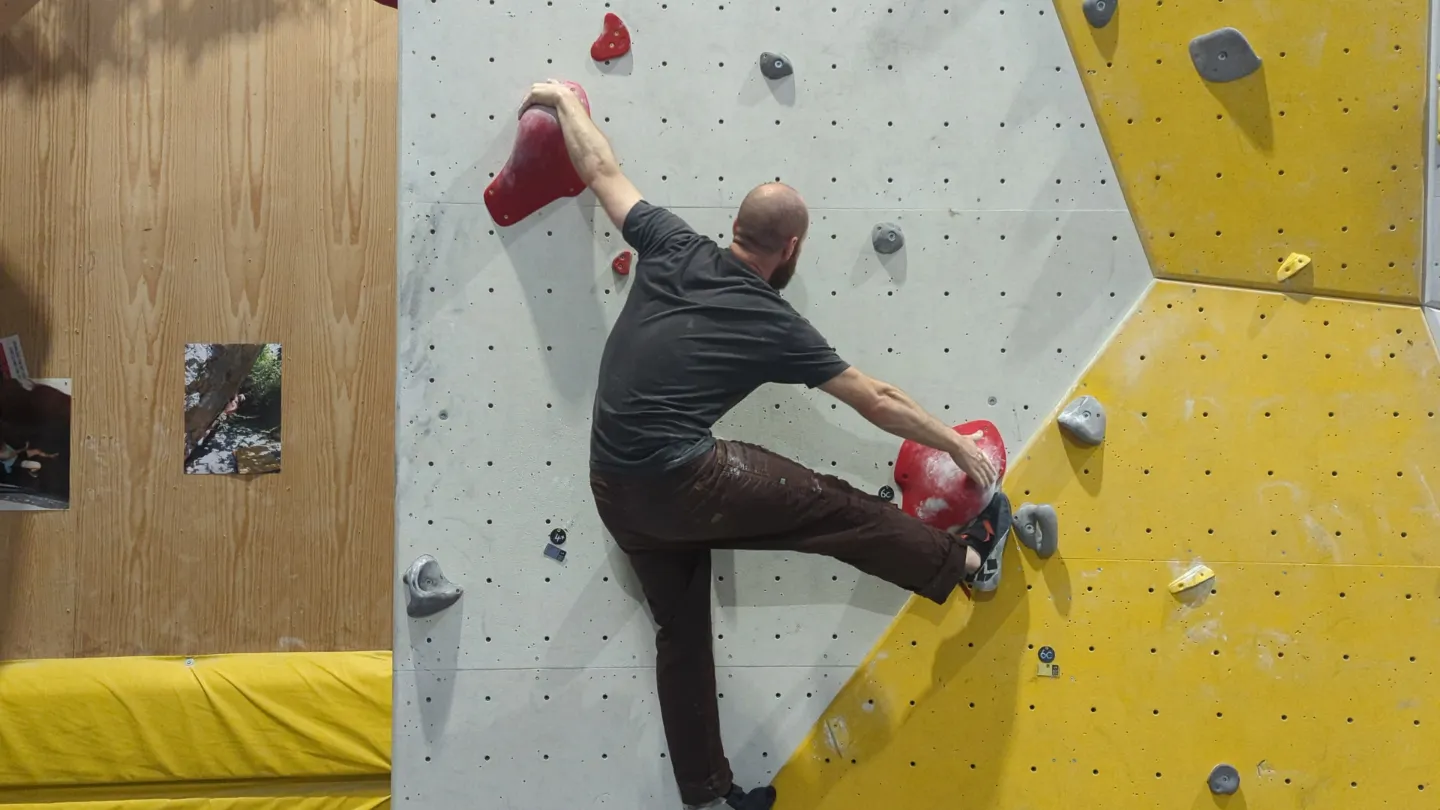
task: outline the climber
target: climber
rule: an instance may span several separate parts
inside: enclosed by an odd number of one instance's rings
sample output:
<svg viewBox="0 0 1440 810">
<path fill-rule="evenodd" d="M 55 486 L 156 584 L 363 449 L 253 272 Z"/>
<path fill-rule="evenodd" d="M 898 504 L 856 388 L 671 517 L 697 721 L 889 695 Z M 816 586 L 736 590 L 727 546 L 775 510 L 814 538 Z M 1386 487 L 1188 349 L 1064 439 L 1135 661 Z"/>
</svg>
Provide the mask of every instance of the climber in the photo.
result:
<svg viewBox="0 0 1440 810">
<path fill-rule="evenodd" d="M 928 526 L 887 502 L 755 445 L 715 439 L 710 428 L 721 416 L 763 383 L 802 384 L 831 394 L 891 434 L 947 452 L 972 485 L 988 491 L 997 486 L 995 470 L 973 440 L 942 424 L 896 387 L 873 379 L 842 360 L 819 332 L 779 295 L 795 274 L 809 211 L 796 190 L 774 182 L 750 191 L 735 217 L 731 247 L 722 249 L 671 212 L 648 203 L 621 171 L 608 143 L 571 89 L 552 81 L 533 86 L 520 111 L 536 105 L 555 109 L 574 168 L 638 255 L 632 288 L 602 353 L 592 426 L 591 485 L 599 515 L 637 573 L 657 626 L 656 684 L 672 765 L 684 803 L 700 806 L 721 799 L 741 810 L 768 809 L 776 798 L 772 787 L 746 791 L 736 786 L 721 744 L 712 644 L 710 606 L 711 549 L 779 549 L 829 555 L 941 604 L 962 584 L 993 590 L 1010 518 L 1008 500 L 997 490 L 979 517 L 953 534 Z"/>
</svg>

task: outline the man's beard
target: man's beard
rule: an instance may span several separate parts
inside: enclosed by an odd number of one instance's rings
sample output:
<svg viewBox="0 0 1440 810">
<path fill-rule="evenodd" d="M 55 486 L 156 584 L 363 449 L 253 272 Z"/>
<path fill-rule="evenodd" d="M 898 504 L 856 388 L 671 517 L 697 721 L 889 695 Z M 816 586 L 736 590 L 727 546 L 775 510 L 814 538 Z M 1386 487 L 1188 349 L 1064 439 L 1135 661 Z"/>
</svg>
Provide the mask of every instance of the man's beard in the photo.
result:
<svg viewBox="0 0 1440 810">
<path fill-rule="evenodd" d="M 795 273 L 800 253 L 800 248 L 797 244 L 796 249 L 789 260 L 775 268 L 769 279 L 769 284 L 777 291 L 781 291 L 789 284 Z"/>
</svg>

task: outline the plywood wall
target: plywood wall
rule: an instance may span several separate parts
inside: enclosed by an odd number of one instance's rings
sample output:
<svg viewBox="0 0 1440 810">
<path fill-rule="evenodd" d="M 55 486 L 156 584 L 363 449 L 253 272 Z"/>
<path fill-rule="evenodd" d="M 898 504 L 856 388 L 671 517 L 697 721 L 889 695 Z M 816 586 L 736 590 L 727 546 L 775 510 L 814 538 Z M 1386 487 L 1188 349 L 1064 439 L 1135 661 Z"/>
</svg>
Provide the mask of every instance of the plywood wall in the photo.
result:
<svg viewBox="0 0 1440 810">
<path fill-rule="evenodd" d="M 396 12 L 368 0 L 236 0 L 232 2 L 44 0 L 0 38 L 0 333 L 21 333 L 34 377 L 72 377 L 75 398 L 73 504 L 68 513 L 0 514 L 0 658 L 388 648 L 393 522 L 393 445 Z M 285 465 L 280 475 L 246 478 L 183 475 L 183 347 L 186 342 L 282 342 L 285 350 Z"/>
</svg>

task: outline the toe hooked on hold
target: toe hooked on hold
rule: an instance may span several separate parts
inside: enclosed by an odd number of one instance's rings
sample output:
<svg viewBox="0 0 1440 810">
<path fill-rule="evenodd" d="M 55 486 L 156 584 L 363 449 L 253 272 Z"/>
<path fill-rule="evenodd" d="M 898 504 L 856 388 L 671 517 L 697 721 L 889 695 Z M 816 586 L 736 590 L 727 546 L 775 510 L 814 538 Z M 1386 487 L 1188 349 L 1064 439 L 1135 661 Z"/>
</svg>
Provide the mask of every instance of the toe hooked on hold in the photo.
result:
<svg viewBox="0 0 1440 810">
<path fill-rule="evenodd" d="M 997 492 L 979 515 L 961 531 L 960 536 L 963 542 L 972 547 L 982 556 L 979 568 L 968 576 L 968 583 L 981 592 L 992 592 L 999 587 L 1006 538 L 1012 528 L 1012 514 L 1010 501 L 1003 492 Z"/>
</svg>

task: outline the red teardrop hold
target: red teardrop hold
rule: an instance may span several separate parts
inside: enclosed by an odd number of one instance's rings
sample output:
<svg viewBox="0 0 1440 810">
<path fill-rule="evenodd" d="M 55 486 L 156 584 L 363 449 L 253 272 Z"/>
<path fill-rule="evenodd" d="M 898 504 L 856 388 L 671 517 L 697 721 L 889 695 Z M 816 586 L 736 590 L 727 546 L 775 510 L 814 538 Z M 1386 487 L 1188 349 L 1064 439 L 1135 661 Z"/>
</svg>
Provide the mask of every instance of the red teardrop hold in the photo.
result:
<svg viewBox="0 0 1440 810">
<path fill-rule="evenodd" d="M 553 108 L 532 105 L 521 115 L 512 152 L 507 162 L 487 188 L 484 195 L 485 204 L 495 222 L 503 227 L 516 224 L 544 206 L 560 198 L 577 196 L 586 189 L 568 156 L 560 123 Z M 588 113 L 588 97 L 578 84 L 565 82 L 576 94 Z"/>
<path fill-rule="evenodd" d="M 627 250 L 619 254 L 612 262 L 612 270 L 619 275 L 624 276 L 629 274 L 632 266 L 633 258 L 633 253 Z"/>
<path fill-rule="evenodd" d="M 987 504 L 991 493 L 980 489 L 955 464 L 948 454 L 908 440 L 902 444 L 896 461 L 894 478 L 903 495 L 902 507 L 905 512 L 936 528 L 948 531 L 962 526 L 978 515 Z M 997 480 L 1004 475 L 1006 464 L 1006 450 L 999 430 L 990 421 L 978 420 L 955 426 L 954 431 L 965 435 L 982 434 L 974 439 L 997 472 Z"/>
<path fill-rule="evenodd" d="M 631 45 L 631 40 L 629 30 L 615 13 L 606 13 L 604 20 L 604 31 L 592 45 L 590 52 L 593 60 L 603 61 L 620 57 L 629 52 Z"/>
</svg>

